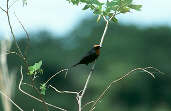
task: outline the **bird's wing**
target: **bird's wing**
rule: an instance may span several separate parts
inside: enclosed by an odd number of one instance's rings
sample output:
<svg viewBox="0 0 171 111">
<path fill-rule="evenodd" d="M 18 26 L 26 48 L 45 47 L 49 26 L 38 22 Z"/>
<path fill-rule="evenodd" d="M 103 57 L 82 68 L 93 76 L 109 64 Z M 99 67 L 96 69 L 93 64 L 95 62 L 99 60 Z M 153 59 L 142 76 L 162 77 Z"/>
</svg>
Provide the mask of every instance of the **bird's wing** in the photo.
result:
<svg viewBox="0 0 171 111">
<path fill-rule="evenodd" d="M 95 55 L 96 54 L 94 49 L 92 49 L 88 52 L 87 53 L 85 56 L 84 55 L 78 64 L 89 64 L 87 63 L 91 62 L 91 60 L 94 54 Z"/>
<path fill-rule="evenodd" d="M 87 52 L 85 56 L 83 58 L 91 55 L 95 53 L 96 53 L 93 47 L 91 50 Z"/>
</svg>

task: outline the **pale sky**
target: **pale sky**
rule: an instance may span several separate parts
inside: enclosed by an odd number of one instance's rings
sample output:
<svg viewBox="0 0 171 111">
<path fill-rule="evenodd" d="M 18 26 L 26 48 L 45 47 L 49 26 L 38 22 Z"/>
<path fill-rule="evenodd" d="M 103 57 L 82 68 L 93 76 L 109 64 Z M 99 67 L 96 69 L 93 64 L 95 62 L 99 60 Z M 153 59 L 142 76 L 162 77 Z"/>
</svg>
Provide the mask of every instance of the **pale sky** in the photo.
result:
<svg viewBox="0 0 171 111">
<path fill-rule="evenodd" d="M 81 10 L 82 6 L 74 6 L 70 4 L 65 0 L 26 0 L 28 1 L 28 5 L 24 7 L 23 8 L 22 4 L 21 0 L 15 4 L 10 10 L 11 17 L 12 23 L 15 33 L 15 34 L 19 34 L 23 33 L 22 29 L 18 23 L 14 15 L 14 11 L 18 17 L 22 22 L 25 27 L 29 32 L 31 31 L 48 30 L 56 34 L 62 35 L 67 33 L 71 31 L 83 18 L 93 16 L 92 12 L 88 11 L 85 11 Z M 120 23 L 131 24 L 135 24 L 139 26 L 150 26 L 167 25 L 171 26 L 171 0 L 134 0 L 135 3 L 142 4 L 143 6 L 141 11 L 137 12 L 134 11 L 130 13 L 121 15 L 118 16 L 119 20 Z M 4 13 L 0 9 L 0 35 L 7 36 L 9 36 L 9 30 L 7 22 L 7 19 Z M 0 0 L 0 6 L 4 8 L 6 0 Z"/>
</svg>

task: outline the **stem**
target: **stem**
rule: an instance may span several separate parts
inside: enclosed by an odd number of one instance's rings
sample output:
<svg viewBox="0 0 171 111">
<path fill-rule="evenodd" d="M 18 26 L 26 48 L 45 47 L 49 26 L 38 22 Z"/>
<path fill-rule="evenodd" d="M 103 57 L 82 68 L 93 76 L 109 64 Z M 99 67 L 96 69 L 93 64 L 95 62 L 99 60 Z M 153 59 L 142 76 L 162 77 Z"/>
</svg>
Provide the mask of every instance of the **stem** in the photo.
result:
<svg viewBox="0 0 171 111">
<path fill-rule="evenodd" d="M 9 9 L 8 11 L 9 7 L 9 0 L 7 0 L 7 8 L 6 15 L 7 13 L 8 22 L 12 36 L 14 40 L 16 46 L 19 53 L 23 58 L 24 60 L 25 58 L 22 53 L 18 44 L 16 40 L 16 38 L 14 34 L 10 20 L 9 13 Z"/>
<path fill-rule="evenodd" d="M 81 103 L 82 99 L 82 95 L 81 97 L 80 95 L 78 99 L 79 111 L 81 111 L 82 108 L 81 107 L 82 101 Z"/>
<path fill-rule="evenodd" d="M 82 106 L 81 108 L 82 104 L 82 99 L 84 95 L 86 90 L 91 76 L 93 72 L 95 67 L 96 61 L 95 61 L 92 67 L 87 79 L 82 92 L 81 95 L 79 95 L 77 96 L 78 100 L 79 110 L 80 111 L 82 110 Z"/>
<path fill-rule="evenodd" d="M 100 47 L 102 47 L 102 46 L 104 39 L 105 36 L 108 28 L 109 22 L 110 21 L 106 19 L 104 15 L 103 17 L 106 22 L 106 25 L 102 36 L 101 39 L 100 43 Z"/>
<path fill-rule="evenodd" d="M 10 19 L 9 12 L 9 0 L 7 0 L 7 7 L 6 5 L 7 9 L 6 13 L 8 20 L 8 22 L 12 36 L 16 46 L 19 53 L 19 54 L 23 60 L 25 65 L 27 69 L 28 72 L 28 65 L 29 67 L 28 62 L 29 61 L 27 61 L 25 56 L 23 54 L 18 44 L 15 36 L 13 31 Z M 48 108 L 42 96 L 39 91 L 35 86 L 34 84 L 34 80 L 31 78 L 30 78 L 32 82 L 33 88 L 39 95 L 42 103 L 43 103 L 46 111 L 48 111 Z M 27 32 L 23 26 L 22 26 L 25 32 L 26 31 Z"/>
<path fill-rule="evenodd" d="M 36 88 L 34 84 L 34 80 L 32 78 L 32 85 L 34 90 L 36 91 L 40 98 L 41 101 L 42 99 L 42 103 L 46 111 L 48 111 L 48 108 L 45 102 L 45 101 L 42 96 L 38 89 Z"/>
<path fill-rule="evenodd" d="M 150 75 L 154 78 L 155 78 L 154 74 L 146 70 L 147 69 L 155 69 L 152 67 L 148 67 L 146 68 L 136 68 L 130 71 L 121 77 L 117 79 L 112 81 L 107 87 L 100 95 L 94 102 L 93 105 L 92 105 L 90 110 L 88 111 L 93 111 L 94 110 L 96 105 L 100 100 L 107 92 L 109 89 L 113 84 L 118 82 L 122 80 L 134 72 L 137 72 L 135 71 L 139 70 L 143 71 Z"/>
<path fill-rule="evenodd" d="M 6 9 L 5 11 L 1 6 L 0 9 L 6 13 Z"/>
<path fill-rule="evenodd" d="M 13 31 L 10 19 L 9 12 L 9 0 L 7 0 L 7 11 L 5 11 L 7 16 L 8 22 L 12 36 L 17 49 L 19 53 L 18 53 L 23 60 L 26 67 L 28 68 L 28 63 L 24 55 L 23 55 L 21 50 L 18 44 L 15 36 Z"/>
<path fill-rule="evenodd" d="M 21 81 L 20 79 L 19 86 L 18 87 L 21 92 L 26 95 L 32 98 L 33 99 L 34 99 L 40 102 L 44 102 L 43 101 L 39 99 L 34 96 L 33 96 L 30 94 L 21 89 L 21 85 L 23 80 L 23 74 L 22 67 L 21 67 L 20 71 L 21 77 Z M 64 109 L 56 106 L 48 103 L 46 101 L 45 104 L 52 107 L 63 111 L 68 111 Z"/>
<path fill-rule="evenodd" d="M 29 49 L 30 43 L 29 45 L 30 41 L 30 38 L 28 33 L 26 29 L 20 20 L 15 13 L 14 14 L 17 19 L 23 30 L 26 34 L 27 42 L 27 44 L 25 48 L 25 54 L 24 52 L 25 57 L 26 57 L 28 49 Z M 16 0 L 16 1 L 17 1 L 18 0 Z"/>
<path fill-rule="evenodd" d="M 64 71 L 68 71 L 70 69 L 63 69 L 59 71 L 48 79 L 45 83 L 46 84 L 53 78 L 60 73 Z"/>
</svg>

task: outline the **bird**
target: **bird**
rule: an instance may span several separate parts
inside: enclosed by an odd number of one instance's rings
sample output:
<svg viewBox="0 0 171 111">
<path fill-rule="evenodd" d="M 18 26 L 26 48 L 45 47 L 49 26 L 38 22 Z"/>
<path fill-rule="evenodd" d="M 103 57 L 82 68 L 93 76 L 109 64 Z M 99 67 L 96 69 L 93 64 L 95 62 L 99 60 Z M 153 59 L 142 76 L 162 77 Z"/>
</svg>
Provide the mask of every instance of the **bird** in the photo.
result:
<svg viewBox="0 0 171 111">
<path fill-rule="evenodd" d="M 83 64 L 88 65 L 88 64 L 93 62 L 98 58 L 100 54 L 100 50 L 101 46 L 97 44 L 95 44 L 92 49 L 88 51 L 86 55 L 82 57 L 82 59 L 78 62 L 70 67 L 71 68 L 72 68 L 80 64 Z"/>
</svg>

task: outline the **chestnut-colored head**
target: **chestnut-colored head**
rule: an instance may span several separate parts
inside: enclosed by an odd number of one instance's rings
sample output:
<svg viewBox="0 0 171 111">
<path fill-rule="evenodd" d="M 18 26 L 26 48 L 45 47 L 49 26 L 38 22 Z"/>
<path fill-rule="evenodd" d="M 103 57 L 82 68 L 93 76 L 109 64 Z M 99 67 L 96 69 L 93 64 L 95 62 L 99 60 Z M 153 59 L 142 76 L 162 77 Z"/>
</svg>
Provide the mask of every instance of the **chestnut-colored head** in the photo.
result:
<svg viewBox="0 0 171 111">
<path fill-rule="evenodd" d="M 94 49 L 95 49 L 97 55 L 100 55 L 100 47 L 101 49 L 100 45 L 94 45 Z"/>
</svg>

